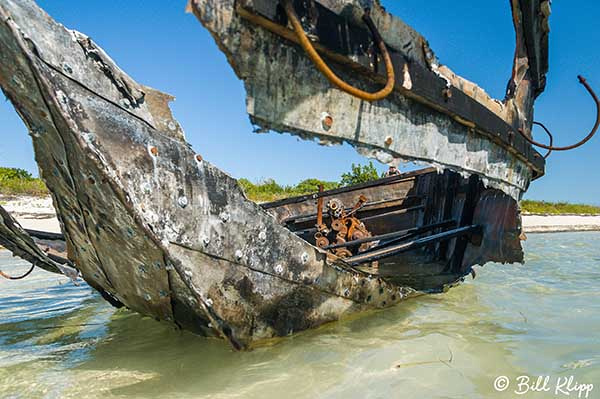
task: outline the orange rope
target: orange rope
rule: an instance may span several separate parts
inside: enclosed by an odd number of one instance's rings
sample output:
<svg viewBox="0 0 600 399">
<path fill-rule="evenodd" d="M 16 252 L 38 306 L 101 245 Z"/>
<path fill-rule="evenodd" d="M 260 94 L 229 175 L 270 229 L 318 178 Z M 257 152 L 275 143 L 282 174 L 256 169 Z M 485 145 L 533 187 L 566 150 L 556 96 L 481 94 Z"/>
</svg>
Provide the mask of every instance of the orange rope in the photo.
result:
<svg viewBox="0 0 600 399">
<path fill-rule="evenodd" d="M 300 44 L 319 71 L 333 84 L 345 92 L 363 100 L 371 102 L 381 100 L 389 96 L 394 89 L 395 83 L 395 74 L 393 64 L 386 45 L 377 31 L 367 12 L 363 18 L 371 30 L 377 44 L 384 58 L 387 74 L 387 82 L 385 87 L 381 90 L 375 93 L 366 92 L 352 86 L 342 80 L 331 70 L 320 56 L 307 36 L 298 18 L 291 0 L 284 0 L 284 7 L 289 20 L 293 27 Z"/>
</svg>

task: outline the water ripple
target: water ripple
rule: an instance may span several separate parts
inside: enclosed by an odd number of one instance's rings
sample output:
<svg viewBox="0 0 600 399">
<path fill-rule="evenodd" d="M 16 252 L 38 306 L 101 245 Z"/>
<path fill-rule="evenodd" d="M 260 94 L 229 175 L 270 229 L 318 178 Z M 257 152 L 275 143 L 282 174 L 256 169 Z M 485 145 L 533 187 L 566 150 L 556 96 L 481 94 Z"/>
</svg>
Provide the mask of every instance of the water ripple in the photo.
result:
<svg viewBox="0 0 600 399">
<path fill-rule="evenodd" d="M 600 381 L 600 271 L 600 233 L 570 233 L 531 235 L 526 243 L 526 265 L 488 265 L 478 270 L 478 277 L 444 294 L 411 299 L 393 308 L 368 314 L 303 333 L 248 353 L 234 353 L 221 341 L 196 337 L 124 310 L 115 311 L 86 285 L 76 286 L 65 279 L 36 270 L 28 280 L 16 282 L 0 281 L 0 382 L 0 397 L 33 398 L 111 398 L 120 397 L 157 398 L 309 398 L 422 397 L 483 398 L 494 394 L 493 381 L 498 375 L 573 375 L 584 384 Z M 27 265 L 0 251 L 0 266 L 7 271 L 24 269 Z"/>
</svg>

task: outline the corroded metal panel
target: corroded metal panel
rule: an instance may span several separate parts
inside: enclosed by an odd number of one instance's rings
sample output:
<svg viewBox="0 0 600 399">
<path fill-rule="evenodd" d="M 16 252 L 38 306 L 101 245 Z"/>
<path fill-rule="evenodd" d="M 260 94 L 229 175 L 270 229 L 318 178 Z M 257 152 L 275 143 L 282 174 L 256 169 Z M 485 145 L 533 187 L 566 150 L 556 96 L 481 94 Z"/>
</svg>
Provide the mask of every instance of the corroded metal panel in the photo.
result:
<svg viewBox="0 0 600 399">
<path fill-rule="evenodd" d="M 533 102 L 523 100 L 531 97 L 526 89 L 520 93 L 528 112 L 512 112 L 517 109 L 506 103 L 510 118 L 497 110 L 493 99 L 479 99 L 482 103 L 466 101 L 463 91 L 475 92 L 468 83 L 452 74 L 450 78 L 442 74 L 436 62 L 421 60 L 412 65 L 406 51 L 395 63 L 403 68 L 397 73 L 403 84 L 388 99 L 373 103 L 367 103 L 335 88 L 322 76 L 299 48 L 287 40 L 240 17 L 236 12 L 233 0 L 192 0 L 190 7 L 213 36 L 246 86 L 248 111 L 253 122 L 262 129 L 295 134 L 307 139 L 318 139 L 325 144 L 348 142 L 363 154 L 388 164 L 406 160 L 422 162 L 468 174 L 479 174 L 487 185 L 498 188 L 516 198 L 527 189 L 532 176 L 543 174 L 543 160 L 513 129 L 530 126 L 531 121 L 510 119 L 529 114 Z M 355 86 L 377 88 L 380 83 L 376 78 L 363 72 L 370 62 L 368 57 L 351 53 L 345 55 L 357 65 L 346 64 L 334 68 L 341 77 Z M 422 38 L 375 6 L 372 11 L 384 37 L 394 31 L 403 32 L 411 46 L 427 53 Z M 322 1 L 318 3 L 351 20 L 348 14 L 357 11 L 355 2 L 349 1 Z M 242 5 L 271 18 L 276 18 L 276 3 L 247 0 Z M 473 122 L 465 111 L 479 109 L 479 119 Z M 424 88 L 416 84 L 419 78 L 425 84 Z M 323 123 L 324 116 L 329 117 L 332 123 Z M 424 70 L 423 62 L 432 70 Z M 445 87 L 449 90 L 444 101 Z"/>
<path fill-rule="evenodd" d="M 477 247 L 471 245 L 467 246 L 462 265 L 463 269 L 469 269 L 474 265 L 483 265 L 488 262 L 509 263 L 523 263 L 524 255 L 521 243 L 522 233 L 521 218 L 518 203 L 505 194 L 497 190 L 487 190 L 482 193 L 474 212 L 473 222 L 483 226 L 482 244 Z"/>
</svg>

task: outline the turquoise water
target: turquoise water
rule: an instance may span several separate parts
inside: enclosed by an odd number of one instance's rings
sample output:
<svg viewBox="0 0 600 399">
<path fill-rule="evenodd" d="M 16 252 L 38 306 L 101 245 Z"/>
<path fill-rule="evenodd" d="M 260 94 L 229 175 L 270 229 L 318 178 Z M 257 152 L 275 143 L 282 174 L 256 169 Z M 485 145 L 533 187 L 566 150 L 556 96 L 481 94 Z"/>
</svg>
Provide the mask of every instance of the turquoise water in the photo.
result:
<svg viewBox="0 0 600 399">
<path fill-rule="evenodd" d="M 0 397 L 13 398 L 323 398 L 404 398 L 577 397 L 577 392 L 567 396 L 554 390 L 558 378 L 572 377 L 575 382 L 596 385 L 587 397 L 600 397 L 600 233 L 567 233 L 561 234 L 531 235 L 526 243 L 527 261 L 526 266 L 492 265 L 477 269 L 478 277 L 444 294 L 417 298 L 390 309 L 333 324 L 286 339 L 275 345 L 246 353 L 234 353 L 223 342 L 193 336 L 124 310 L 115 311 L 86 285 L 75 286 L 66 279 L 38 271 L 22 282 L 0 281 Z M 516 377 L 523 376 L 549 376 L 551 391 L 516 395 Z M 27 271 L 26 264 L 0 251 L 0 269 L 9 272 Z M 510 380 L 509 389 L 499 394 L 493 384 L 500 375 Z"/>
</svg>

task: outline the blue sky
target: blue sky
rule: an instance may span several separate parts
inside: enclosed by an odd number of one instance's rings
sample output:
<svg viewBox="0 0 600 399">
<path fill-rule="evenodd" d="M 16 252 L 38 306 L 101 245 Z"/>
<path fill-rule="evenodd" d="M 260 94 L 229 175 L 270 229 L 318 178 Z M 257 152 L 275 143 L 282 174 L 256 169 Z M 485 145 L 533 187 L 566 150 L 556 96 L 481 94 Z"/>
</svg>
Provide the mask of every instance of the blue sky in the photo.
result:
<svg viewBox="0 0 600 399">
<path fill-rule="evenodd" d="M 288 185 L 308 177 L 335 180 L 354 163 L 368 162 L 348 146 L 327 148 L 286 135 L 272 134 L 253 134 L 245 109 L 245 95 L 242 86 L 209 35 L 191 15 L 184 13 L 185 0 L 74 1 L 60 0 L 38 0 L 39 4 L 61 23 L 89 35 L 112 56 L 120 66 L 136 80 L 178 97 L 172 105 L 175 115 L 184 127 L 188 141 L 208 160 L 234 176 L 258 180 L 270 177 Z M 465 0 L 457 2 L 404 0 L 399 1 L 383 0 L 387 9 L 404 20 L 426 36 L 441 61 L 459 74 L 479 84 L 495 97 L 502 98 L 510 74 L 514 45 L 514 36 L 508 0 Z M 557 144 L 571 144 L 587 134 L 594 122 L 595 109 L 591 100 L 575 78 L 582 73 L 600 93 L 600 32 L 597 28 L 597 20 L 600 16 L 600 2 L 577 0 L 558 0 L 553 3 L 550 61 L 547 90 L 536 103 L 536 119 L 545 123 L 554 133 Z M 585 147 L 571 152 L 555 154 L 549 159 L 546 176 L 532 184 L 526 198 L 600 204 L 600 136 Z M 0 165 L 24 168 L 37 174 L 30 140 L 24 126 L 8 101 L 0 104 L 0 125 L 2 141 L 0 148 Z M 546 137 L 538 131 L 539 141 Z"/>
</svg>

